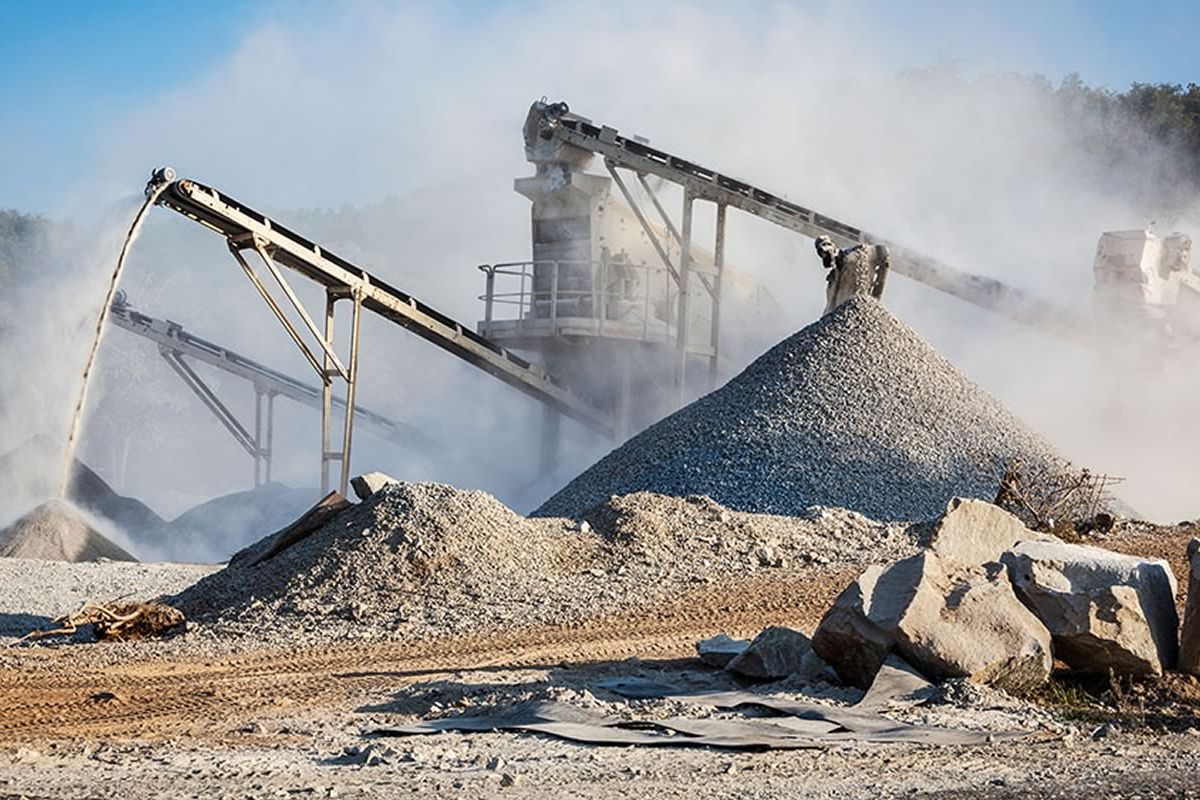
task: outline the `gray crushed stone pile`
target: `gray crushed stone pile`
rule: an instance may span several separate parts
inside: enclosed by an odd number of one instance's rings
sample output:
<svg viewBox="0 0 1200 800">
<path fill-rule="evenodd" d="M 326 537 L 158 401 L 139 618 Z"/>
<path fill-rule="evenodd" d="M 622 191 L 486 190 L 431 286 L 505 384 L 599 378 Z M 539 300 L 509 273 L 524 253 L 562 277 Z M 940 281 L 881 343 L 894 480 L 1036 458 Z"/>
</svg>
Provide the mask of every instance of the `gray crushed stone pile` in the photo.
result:
<svg viewBox="0 0 1200 800">
<path fill-rule="evenodd" d="M 137 561 L 134 556 L 93 528 L 91 522 L 69 502 L 55 499 L 45 502 L 20 518 L 0 532 L 0 558 L 31 559 L 76 562 L 105 560 L 122 561 Z"/>
<path fill-rule="evenodd" d="M 1043 440 L 874 299 L 856 298 L 772 348 L 722 387 L 656 423 L 588 468 L 535 511 L 534 516 L 577 516 L 611 497 L 644 490 L 673 496 L 706 495 L 735 510 L 793 516 L 814 505 L 848 508 L 876 519 L 913 520 L 937 517 L 953 495 L 993 500 L 1005 461 L 1016 457 L 1030 467 L 1053 467 L 1066 462 Z"/>
<path fill-rule="evenodd" d="M 223 560 L 255 540 L 264 532 L 284 527 L 320 498 L 320 491 L 308 488 L 292 488 L 280 483 L 270 482 L 251 490 L 215 497 L 184 512 L 158 531 L 155 538 L 146 542 L 162 557 L 174 561 L 200 563 L 217 559 Z"/>
<path fill-rule="evenodd" d="M 713 583 L 763 575 L 782 576 L 817 565 L 856 565 L 892 559 L 916 551 L 917 535 L 906 525 L 884 525 L 845 510 L 815 508 L 794 519 L 731 512 L 705 497 L 673 498 L 644 493 L 610 500 L 581 520 L 521 517 L 487 493 L 431 483 L 390 484 L 285 549 L 270 555 L 270 536 L 236 555 L 227 566 L 167 601 L 196 621 L 222 634 L 319 640 L 334 638 L 393 638 L 495 630 L 524 625 L 571 623 L 608 613 L 620 613 Z"/>
</svg>

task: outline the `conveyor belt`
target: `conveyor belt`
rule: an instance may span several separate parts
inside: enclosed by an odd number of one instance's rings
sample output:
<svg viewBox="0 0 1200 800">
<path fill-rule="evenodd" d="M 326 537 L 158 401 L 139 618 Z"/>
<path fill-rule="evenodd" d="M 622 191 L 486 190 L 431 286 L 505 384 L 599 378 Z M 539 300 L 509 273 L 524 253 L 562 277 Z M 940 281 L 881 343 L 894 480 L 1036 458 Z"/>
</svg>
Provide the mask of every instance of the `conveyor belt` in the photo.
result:
<svg viewBox="0 0 1200 800">
<path fill-rule="evenodd" d="M 226 236 L 232 247 L 249 247 L 250 238 L 256 237 L 270 249 L 273 260 L 328 288 L 361 292 L 363 307 L 397 324 L 562 413 L 610 437 L 614 425 L 608 416 L 554 381 L 544 370 L 477 334 L 472 329 L 386 283 L 357 266 L 310 241 L 256 211 L 208 187 L 191 180 L 172 180 L 158 202 Z"/>
<path fill-rule="evenodd" d="M 565 103 L 536 103 L 530 113 L 540 117 L 527 123 L 528 132 L 536 122 L 537 136 L 555 140 L 603 157 L 609 164 L 645 175 L 654 175 L 681 186 L 694 197 L 742 210 L 808 237 L 828 236 L 841 247 L 863 244 L 882 244 L 889 247 L 891 270 L 923 284 L 1028 325 L 1068 338 L 1082 338 L 1088 332 L 1083 318 L 998 280 L 965 272 L 842 221 L 827 216 L 732 177 L 618 134 L 615 128 L 598 124 L 568 111 Z"/>
<path fill-rule="evenodd" d="M 214 343 L 189 333 L 180 324 L 154 318 L 139 312 L 124 303 L 116 303 L 110 308 L 109 320 L 117 326 L 156 343 L 161 350 L 205 363 L 250 382 L 262 392 L 284 397 L 320 411 L 322 402 L 321 388 L 301 381 Z M 395 421 L 356 405 L 354 418 L 382 437 L 414 450 L 428 450 L 428 438 L 412 425 Z M 332 402 L 335 407 L 345 408 L 345 400 L 335 397 Z"/>
</svg>

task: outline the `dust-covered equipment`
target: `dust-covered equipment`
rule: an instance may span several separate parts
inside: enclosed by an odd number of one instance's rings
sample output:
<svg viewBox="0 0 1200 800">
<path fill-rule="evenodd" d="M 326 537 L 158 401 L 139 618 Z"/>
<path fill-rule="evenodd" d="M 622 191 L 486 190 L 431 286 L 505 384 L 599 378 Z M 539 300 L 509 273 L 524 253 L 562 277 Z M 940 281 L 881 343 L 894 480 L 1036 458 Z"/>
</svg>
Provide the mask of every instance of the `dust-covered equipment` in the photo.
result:
<svg viewBox="0 0 1200 800">
<path fill-rule="evenodd" d="M 838 306 L 855 296 L 870 296 L 876 299 L 882 299 L 889 269 L 889 255 L 885 245 L 858 245 L 847 248 L 838 248 L 829 236 L 818 236 L 814 243 L 816 251 L 827 271 L 827 300 L 824 313 L 828 313 Z"/>
<path fill-rule="evenodd" d="M 531 200 L 532 260 L 486 265 L 485 314 L 477 329 L 486 338 L 527 353 L 579 395 L 614 417 L 619 433 L 627 434 L 684 401 L 699 385 L 688 366 L 706 360 L 708 388 L 714 388 L 722 349 L 721 315 L 742 319 L 758 311 L 730 308 L 740 282 L 724 260 L 727 210 L 732 207 L 823 242 L 829 247 L 827 310 L 858 293 L 881 298 L 890 268 L 926 285 L 1039 328 L 1076 339 L 1086 334 L 1086 326 L 1074 315 L 994 279 L 963 272 L 742 181 L 651 146 L 644 137 L 620 135 L 616 129 L 571 112 L 566 103 L 542 100 L 531 105 L 523 127 L 525 153 L 536 174 L 516 180 L 515 189 Z M 697 246 L 696 201 L 714 204 L 713 252 Z M 682 212 L 676 224 L 664 205 L 682 193 Z M 594 168 L 598 156 L 606 175 Z M 759 289 L 741 296 L 763 296 Z"/>
<path fill-rule="evenodd" d="M 485 265 L 484 317 L 474 330 L 227 195 L 165 169 L 155 173 L 148 188 L 157 202 L 224 236 L 231 255 L 316 373 L 321 386 L 303 394 L 322 408 L 322 488 L 331 488 L 333 464 L 340 465 L 342 492 L 349 482 L 352 437 L 357 380 L 360 320 L 364 311 L 380 315 L 542 403 L 545 409 L 544 463 L 553 457 L 560 417 L 567 416 L 601 435 L 621 439 L 685 401 L 688 394 L 715 386 L 723 346 L 722 316 L 741 322 L 781 311 L 762 286 L 729 268 L 725 256 L 727 212 L 731 207 L 814 239 L 825 236 L 828 308 L 858 293 L 881 297 L 890 270 L 935 289 L 1045 331 L 1076 340 L 1089 340 L 1091 327 L 1079 316 L 995 279 L 964 272 L 760 188 L 649 145 L 648 141 L 571 113 L 565 103 L 533 102 L 524 122 L 524 148 L 535 174 L 515 180 L 515 189 L 531 201 L 531 259 Z M 324 314 L 308 312 L 287 280 L 283 267 L 324 289 Z M 334 348 L 335 308 L 350 305 L 348 349 Z M 136 332 L 166 336 L 175 350 L 181 338 L 129 318 Z M 261 439 L 247 435 L 248 449 L 262 461 Z M 697 202 L 711 204 L 713 216 L 697 218 Z M 340 447 L 336 445 L 334 411 L 341 410 Z M 682 195 L 678 221 L 665 209 Z M 702 235 L 711 235 L 712 251 L 697 244 Z"/>
<path fill-rule="evenodd" d="M 1153 333 L 1196 335 L 1200 328 L 1194 320 L 1200 315 L 1200 278 L 1190 267 L 1191 238 L 1179 232 L 1160 237 L 1153 229 L 1111 231 L 1100 235 L 1093 266 L 1094 286 L 1093 306 L 1099 326 L 1123 328 L 1138 327 Z"/>
<path fill-rule="evenodd" d="M 332 487 L 332 464 L 340 463 L 340 487 L 343 494 L 348 490 L 352 439 L 356 405 L 361 319 L 364 312 L 371 312 L 411 332 L 601 434 L 612 435 L 612 420 L 537 366 L 481 336 L 459 322 L 255 210 L 214 189 L 191 180 L 174 178 L 174 171 L 159 170 L 150 179 L 157 203 L 174 210 L 225 237 L 229 252 L 320 379 L 322 419 L 321 480 L 323 492 Z M 282 271 L 283 267 L 321 286 L 325 294 L 323 324 L 319 325 L 300 299 Z M 334 335 L 335 310 L 339 301 L 351 305 L 348 348 L 339 354 Z M 334 448 L 335 381 L 344 386 L 340 448 Z M 249 258 L 256 258 L 262 269 L 256 269 Z"/>
</svg>

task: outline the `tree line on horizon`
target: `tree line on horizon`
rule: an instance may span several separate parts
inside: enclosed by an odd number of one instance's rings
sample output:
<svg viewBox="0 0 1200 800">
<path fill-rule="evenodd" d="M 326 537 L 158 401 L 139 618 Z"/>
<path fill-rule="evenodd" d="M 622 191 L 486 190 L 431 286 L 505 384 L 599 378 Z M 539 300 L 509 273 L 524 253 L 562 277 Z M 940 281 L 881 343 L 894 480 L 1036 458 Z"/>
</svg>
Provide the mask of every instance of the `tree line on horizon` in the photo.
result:
<svg viewBox="0 0 1200 800">
<path fill-rule="evenodd" d="M 1041 93 L 1064 120 L 1074 143 L 1094 165 L 1094 171 L 1103 186 L 1106 175 L 1111 176 L 1112 191 L 1146 195 L 1132 198 L 1156 207 L 1156 212 L 1183 213 L 1200 193 L 1200 84 L 1134 83 L 1124 92 L 1086 85 L 1077 73 L 1071 73 L 1056 88 L 1044 76 L 1002 76 L 1019 80 Z M 15 209 L 0 209 L 0 285 L 11 285 L 47 256 L 55 227 L 63 223 Z M 1123 167 L 1151 163 L 1150 172 L 1137 184 L 1119 180 Z M 935 70 L 912 72 L 916 79 L 965 81 L 951 71 Z M 336 216 L 354 216 L 359 210 L 347 207 L 332 213 Z M 1147 161 L 1146 155 L 1151 149 L 1167 158 Z"/>
</svg>

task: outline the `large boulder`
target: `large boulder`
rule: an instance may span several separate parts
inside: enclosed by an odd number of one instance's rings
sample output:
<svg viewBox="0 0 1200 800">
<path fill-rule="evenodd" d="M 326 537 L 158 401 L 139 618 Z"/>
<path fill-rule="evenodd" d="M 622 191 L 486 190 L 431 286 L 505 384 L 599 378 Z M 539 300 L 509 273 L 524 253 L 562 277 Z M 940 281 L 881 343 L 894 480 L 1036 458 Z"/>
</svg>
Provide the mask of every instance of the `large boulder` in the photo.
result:
<svg viewBox="0 0 1200 800">
<path fill-rule="evenodd" d="M 820 622 L 812 638 L 813 651 L 833 667 L 843 682 L 867 689 L 895 645 L 894 631 L 901 611 L 911 596 L 911 588 L 902 572 L 872 564 L 837 597 Z"/>
<path fill-rule="evenodd" d="M 1189 580 L 1185 614 L 1181 631 L 1178 667 L 1181 671 L 1200 676 L 1200 538 L 1193 538 L 1189 543 L 1187 550 L 1189 565 Z"/>
<path fill-rule="evenodd" d="M 1145 559 L 1087 546 L 1045 541 L 1026 541 L 1017 544 L 1002 557 L 1019 596 L 1052 633 L 1056 657 L 1080 672 L 1106 673 L 1111 669 L 1122 675 L 1141 676 L 1159 675 L 1176 664 L 1178 618 L 1174 602 L 1177 583 L 1166 561 Z"/>
<path fill-rule="evenodd" d="M 1019 541 L 1044 536 L 1028 529 L 1020 519 L 994 504 L 979 500 L 956 497 L 950 500 L 945 513 L 937 521 L 929 546 L 937 554 L 966 564 L 977 565 L 998 561 L 1003 553 L 1009 550 Z"/>
<path fill-rule="evenodd" d="M 1007 689 L 1024 689 L 1046 682 L 1052 665 L 1049 633 L 1016 597 L 1002 565 L 993 563 L 985 567 L 960 563 L 928 551 L 881 568 L 869 569 L 837 599 L 814 633 L 813 646 L 816 653 L 831 664 L 843 680 L 867 689 L 890 653 L 895 652 L 935 681 L 958 676 Z"/>
<path fill-rule="evenodd" d="M 811 643 L 808 637 L 802 633 L 785 627 L 769 627 L 764 630 L 743 650 L 727 663 L 726 669 L 748 677 L 763 679 L 777 679 L 801 672 L 805 667 L 804 659 L 811 651 Z"/>
</svg>

